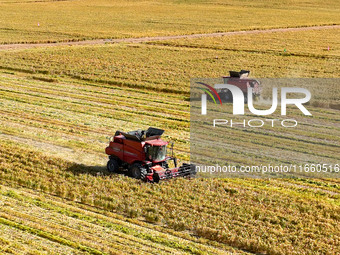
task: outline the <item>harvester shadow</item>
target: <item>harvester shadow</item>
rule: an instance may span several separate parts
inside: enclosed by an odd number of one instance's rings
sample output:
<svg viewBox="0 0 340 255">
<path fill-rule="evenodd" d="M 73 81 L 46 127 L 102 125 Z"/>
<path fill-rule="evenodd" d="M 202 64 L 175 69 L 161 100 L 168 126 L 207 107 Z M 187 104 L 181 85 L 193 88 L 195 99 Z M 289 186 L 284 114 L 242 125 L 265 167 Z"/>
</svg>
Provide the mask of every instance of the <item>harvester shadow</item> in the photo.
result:
<svg viewBox="0 0 340 255">
<path fill-rule="evenodd" d="M 107 176 L 114 175 L 117 173 L 112 173 L 107 170 L 106 166 L 90 166 L 82 164 L 73 163 L 71 166 L 66 169 L 68 171 L 74 174 L 75 175 L 82 175 L 86 174 L 94 176 Z M 118 174 L 126 175 L 128 174 L 124 171 L 120 171 Z"/>
<path fill-rule="evenodd" d="M 102 175 L 110 175 L 105 166 L 90 166 L 82 164 L 73 163 L 70 167 L 67 168 L 67 171 L 71 172 L 75 175 L 80 175 L 87 174 L 95 176 Z"/>
</svg>

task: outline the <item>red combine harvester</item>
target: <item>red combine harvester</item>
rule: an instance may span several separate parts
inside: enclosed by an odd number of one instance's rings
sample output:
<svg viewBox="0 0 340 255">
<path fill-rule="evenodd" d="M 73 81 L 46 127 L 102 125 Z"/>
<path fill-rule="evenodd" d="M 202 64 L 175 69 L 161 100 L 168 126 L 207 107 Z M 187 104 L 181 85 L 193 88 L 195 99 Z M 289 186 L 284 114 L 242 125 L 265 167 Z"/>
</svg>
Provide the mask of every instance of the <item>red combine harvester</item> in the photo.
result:
<svg viewBox="0 0 340 255">
<path fill-rule="evenodd" d="M 242 70 L 240 72 L 234 71 L 230 71 L 230 76 L 226 76 L 222 77 L 223 79 L 224 84 L 228 84 L 233 85 L 239 87 L 242 91 L 244 95 L 245 104 L 246 103 L 247 103 L 248 94 L 247 93 L 248 87 L 252 87 L 253 89 L 253 96 L 255 99 L 260 96 L 261 91 L 260 82 L 255 79 L 252 79 L 248 78 L 250 71 Z M 231 92 L 227 89 L 217 89 L 217 93 L 218 93 L 222 101 L 224 101 L 228 102 L 232 101 L 232 96 Z"/>
<path fill-rule="evenodd" d="M 107 166 L 108 171 L 118 173 L 121 167 L 127 169 L 130 176 L 134 178 L 150 182 L 159 182 L 160 180 L 169 179 L 177 177 L 194 176 L 196 173 L 196 169 L 195 165 L 185 163 L 179 167 L 177 165 L 177 159 L 172 156 L 167 156 L 167 147 L 168 143 L 160 138 L 164 131 L 160 129 L 150 127 L 148 130 L 138 130 L 125 133 L 126 132 L 116 131 L 115 135 L 110 140 L 109 146 L 105 150 L 109 156 L 109 160 Z M 175 167 L 171 169 L 169 167 L 169 161 L 173 161 Z"/>
</svg>

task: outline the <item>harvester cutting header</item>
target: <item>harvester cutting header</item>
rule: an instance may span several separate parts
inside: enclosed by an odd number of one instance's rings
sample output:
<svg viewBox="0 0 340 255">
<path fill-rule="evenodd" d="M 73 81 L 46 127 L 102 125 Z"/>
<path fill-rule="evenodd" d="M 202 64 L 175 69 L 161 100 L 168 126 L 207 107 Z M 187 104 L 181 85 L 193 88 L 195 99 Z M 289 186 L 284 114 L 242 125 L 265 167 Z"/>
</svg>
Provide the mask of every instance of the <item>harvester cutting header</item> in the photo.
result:
<svg viewBox="0 0 340 255">
<path fill-rule="evenodd" d="M 105 151 L 109 155 L 109 159 L 107 166 L 108 171 L 113 172 L 119 172 L 120 168 L 127 169 L 130 176 L 134 178 L 150 182 L 158 182 L 161 180 L 179 177 L 192 176 L 196 174 L 196 170 L 194 165 L 184 163 L 182 166 L 178 167 L 176 158 L 172 156 L 167 156 L 167 146 L 169 142 L 162 140 L 161 137 L 165 130 L 150 127 L 146 130 L 141 130 L 131 131 L 126 133 L 121 131 L 116 131 L 115 135 L 111 138 L 108 146 Z M 169 167 L 169 161 L 173 161 L 175 167 L 171 169 Z"/>
</svg>

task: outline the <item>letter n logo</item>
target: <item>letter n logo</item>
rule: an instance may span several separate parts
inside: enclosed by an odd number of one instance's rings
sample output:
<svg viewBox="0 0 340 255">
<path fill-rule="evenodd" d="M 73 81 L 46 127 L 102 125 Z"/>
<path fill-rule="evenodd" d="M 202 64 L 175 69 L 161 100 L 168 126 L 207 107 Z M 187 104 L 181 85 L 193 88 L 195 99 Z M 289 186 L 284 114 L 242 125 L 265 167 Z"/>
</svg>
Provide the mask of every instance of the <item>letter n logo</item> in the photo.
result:
<svg viewBox="0 0 340 255">
<path fill-rule="evenodd" d="M 209 87 L 210 91 L 211 89 L 220 101 L 221 106 L 222 104 L 221 100 L 216 90 L 215 89 L 228 89 L 231 93 L 233 97 L 233 114 L 236 115 L 243 115 L 244 113 L 244 97 L 243 93 L 241 89 L 233 85 L 225 84 L 216 84 L 214 89 L 210 86 L 199 82 L 199 83 Z M 215 102 L 216 104 L 216 102 L 211 93 L 207 93 L 208 92 L 204 89 L 203 89 L 206 93 L 202 94 L 201 99 L 201 114 L 206 116 L 207 112 L 207 94 L 211 96 Z"/>
</svg>

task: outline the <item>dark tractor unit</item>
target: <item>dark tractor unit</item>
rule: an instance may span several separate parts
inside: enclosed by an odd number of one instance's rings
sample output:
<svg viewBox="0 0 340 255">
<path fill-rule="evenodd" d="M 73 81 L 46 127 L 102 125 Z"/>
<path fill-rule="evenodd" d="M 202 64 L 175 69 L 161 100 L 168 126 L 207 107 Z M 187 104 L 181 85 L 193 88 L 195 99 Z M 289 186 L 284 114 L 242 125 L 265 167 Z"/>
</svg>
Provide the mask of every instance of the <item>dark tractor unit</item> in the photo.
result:
<svg viewBox="0 0 340 255">
<path fill-rule="evenodd" d="M 226 76 L 222 77 L 223 79 L 223 83 L 226 84 L 233 85 L 241 89 L 244 95 L 244 100 L 246 104 L 248 100 L 248 95 L 247 91 L 250 86 L 253 90 L 253 98 L 255 99 L 259 97 L 261 93 L 261 89 L 259 80 L 248 78 L 250 71 L 242 70 L 240 72 L 234 71 L 230 71 L 230 76 Z M 227 102 L 231 102 L 232 100 L 232 96 L 231 92 L 227 89 L 216 89 L 216 90 L 220 97 L 222 101 Z"/>
</svg>

